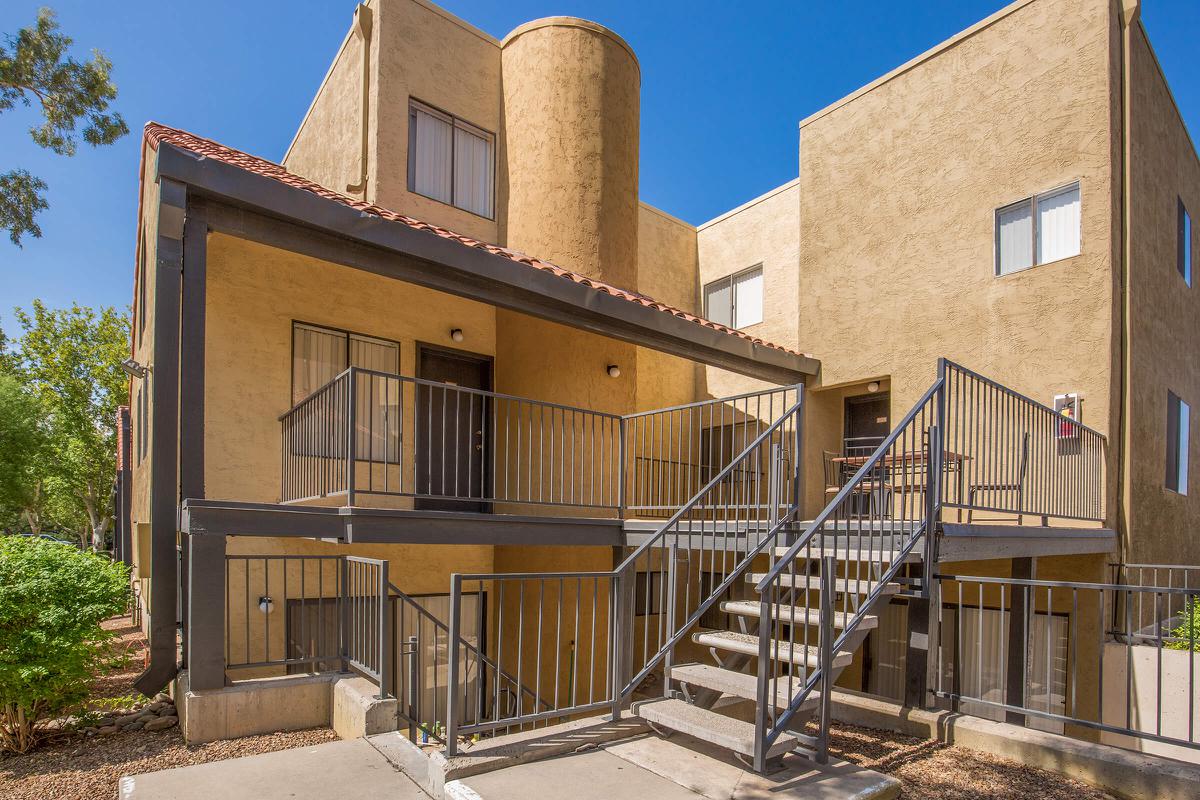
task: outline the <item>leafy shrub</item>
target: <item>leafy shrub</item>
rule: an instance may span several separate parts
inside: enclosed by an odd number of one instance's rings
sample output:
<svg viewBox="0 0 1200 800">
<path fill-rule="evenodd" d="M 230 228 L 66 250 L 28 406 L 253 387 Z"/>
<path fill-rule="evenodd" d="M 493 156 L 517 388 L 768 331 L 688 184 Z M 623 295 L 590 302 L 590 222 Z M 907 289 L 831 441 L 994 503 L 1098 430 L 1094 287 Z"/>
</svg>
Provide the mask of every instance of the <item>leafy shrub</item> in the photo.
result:
<svg viewBox="0 0 1200 800">
<path fill-rule="evenodd" d="M 26 752 L 37 743 L 48 720 L 78 706 L 86 697 L 91 682 L 112 654 L 112 634 L 102 629 L 100 622 L 124 611 L 129 576 L 126 566 L 70 546 L 26 537 L 0 536 L 0 750 Z"/>
<path fill-rule="evenodd" d="M 1181 650 L 1187 650 L 1191 647 L 1200 652 L 1200 597 L 1193 596 L 1186 602 L 1180 617 L 1180 625 L 1170 632 L 1172 640 L 1167 642 L 1165 646 L 1170 649 Z"/>
</svg>

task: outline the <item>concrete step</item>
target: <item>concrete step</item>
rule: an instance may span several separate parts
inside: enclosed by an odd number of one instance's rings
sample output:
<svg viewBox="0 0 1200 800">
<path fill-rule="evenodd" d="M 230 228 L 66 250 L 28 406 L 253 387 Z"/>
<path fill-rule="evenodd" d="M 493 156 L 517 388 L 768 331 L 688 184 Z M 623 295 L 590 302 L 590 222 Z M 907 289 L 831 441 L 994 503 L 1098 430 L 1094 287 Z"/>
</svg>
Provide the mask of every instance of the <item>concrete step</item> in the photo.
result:
<svg viewBox="0 0 1200 800">
<path fill-rule="evenodd" d="M 819 610 L 791 605 L 774 605 L 771 609 L 771 618 L 791 624 L 819 625 Z M 761 617 L 761 604 L 754 601 L 724 601 L 719 606 L 724 613 L 757 618 Z M 865 615 L 859 623 L 858 630 L 869 630 L 878 627 L 878 617 L 874 615 Z M 844 628 L 854 615 L 836 611 L 833 616 L 833 624 L 835 628 Z"/>
<path fill-rule="evenodd" d="M 841 578 L 834 578 L 833 587 L 835 593 L 865 595 L 872 591 L 879 585 L 877 581 Z M 821 590 L 824 585 L 824 580 L 818 576 L 792 575 L 785 571 L 778 578 L 782 586 L 804 590 L 817 591 Z M 897 583 L 883 584 L 881 591 L 883 595 L 895 594 L 901 590 L 901 585 Z M 765 577 L 767 573 L 751 573 L 746 576 L 747 582 L 756 584 Z"/>
<path fill-rule="evenodd" d="M 692 635 L 692 641 L 700 645 L 757 657 L 759 653 L 759 638 L 754 635 L 728 631 L 710 630 L 697 632 Z M 796 665 L 804 665 L 811 669 L 818 669 L 819 653 L 814 636 L 806 648 L 801 640 L 794 643 L 787 641 L 771 640 L 769 647 L 769 654 L 772 659 L 786 662 Z M 839 669 L 850 664 L 853 657 L 852 652 L 844 650 L 835 653 L 833 667 Z"/>
<path fill-rule="evenodd" d="M 633 714 L 654 725 L 680 732 L 725 748 L 748 758 L 754 758 L 754 724 L 722 715 L 677 699 L 658 699 L 636 703 L 633 707 Z M 783 732 L 767 753 L 768 759 L 780 756 L 795 749 L 800 744 L 796 736 Z"/>
<path fill-rule="evenodd" d="M 877 563 L 891 564 L 897 560 L 898 550 L 886 550 L 880 547 L 880 542 L 863 542 L 861 547 L 857 544 L 840 543 L 835 547 L 814 546 L 802 549 L 796 556 L 798 560 L 817 560 L 831 555 L 840 561 L 850 563 Z M 919 563 L 922 559 L 922 554 L 915 550 L 904 557 L 905 563 Z M 776 558 L 783 558 L 790 552 L 788 547 L 777 547 L 774 551 Z"/>
<path fill-rule="evenodd" d="M 671 669 L 671 678 L 689 686 L 708 689 L 719 693 L 757 702 L 757 676 L 725 669 L 712 665 L 698 663 L 676 666 Z M 781 677 L 775 692 L 775 706 L 782 709 L 789 706 L 794 693 L 798 693 L 801 687 L 799 680 L 793 682 L 790 688 L 786 677 Z M 801 706 L 801 711 L 810 711 L 816 709 L 819 704 L 819 692 L 813 691 L 805 700 Z"/>
</svg>

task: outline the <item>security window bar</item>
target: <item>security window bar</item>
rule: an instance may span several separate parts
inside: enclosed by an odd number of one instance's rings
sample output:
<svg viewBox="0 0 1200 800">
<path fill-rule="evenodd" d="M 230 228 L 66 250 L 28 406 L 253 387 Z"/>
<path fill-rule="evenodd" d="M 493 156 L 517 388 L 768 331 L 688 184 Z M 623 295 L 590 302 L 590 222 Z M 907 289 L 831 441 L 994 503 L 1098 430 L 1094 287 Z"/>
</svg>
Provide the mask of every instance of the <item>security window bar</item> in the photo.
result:
<svg viewBox="0 0 1200 800">
<path fill-rule="evenodd" d="M 490 219 L 494 217 L 494 188 L 495 138 L 493 134 L 458 118 L 414 100 L 410 101 L 409 118 L 408 185 L 410 191 Z"/>
<path fill-rule="evenodd" d="M 761 264 L 707 284 L 704 288 L 704 315 L 708 320 L 727 327 L 738 329 L 763 322 L 763 271 Z"/>
<path fill-rule="evenodd" d="M 1190 406 L 1172 392 L 1168 391 L 1166 468 L 1165 488 L 1186 496 L 1188 492 L 1188 455 L 1190 435 Z"/>
<path fill-rule="evenodd" d="M 1080 251 L 1081 239 L 1080 229 L 1081 211 L 1079 182 L 1055 189 L 998 209 L 995 213 L 995 274 L 1000 277 L 1039 265 L 1078 255 Z"/>
<path fill-rule="evenodd" d="M 1192 225 L 1189 213 L 1181 198 L 1177 198 L 1177 268 L 1188 287 L 1192 286 L 1192 262 L 1193 258 L 1192 245 Z"/>
</svg>

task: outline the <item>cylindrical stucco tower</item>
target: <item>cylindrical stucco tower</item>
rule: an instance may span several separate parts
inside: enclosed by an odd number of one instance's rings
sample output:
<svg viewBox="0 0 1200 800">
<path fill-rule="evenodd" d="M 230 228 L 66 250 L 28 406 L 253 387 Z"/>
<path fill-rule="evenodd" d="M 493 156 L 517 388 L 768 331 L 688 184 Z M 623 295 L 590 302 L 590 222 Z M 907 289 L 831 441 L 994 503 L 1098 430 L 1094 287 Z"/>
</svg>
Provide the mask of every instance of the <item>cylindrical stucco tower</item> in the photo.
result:
<svg viewBox="0 0 1200 800">
<path fill-rule="evenodd" d="M 640 70 L 634 52 L 618 35 L 595 23 L 566 16 L 533 21 L 515 29 L 502 43 L 503 106 L 505 143 L 502 177 L 508 186 L 503 232 L 507 246 L 621 287 L 636 289 L 637 258 L 639 115 Z"/>
</svg>

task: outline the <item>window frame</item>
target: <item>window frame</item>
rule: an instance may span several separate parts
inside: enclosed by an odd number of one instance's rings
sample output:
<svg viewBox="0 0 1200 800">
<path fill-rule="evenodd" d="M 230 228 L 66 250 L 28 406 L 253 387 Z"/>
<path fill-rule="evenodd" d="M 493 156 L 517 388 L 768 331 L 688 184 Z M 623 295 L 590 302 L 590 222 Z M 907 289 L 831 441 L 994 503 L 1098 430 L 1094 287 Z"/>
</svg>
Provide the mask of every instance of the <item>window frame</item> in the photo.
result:
<svg viewBox="0 0 1200 800">
<path fill-rule="evenodd" d="M 1188 287 L 1192 286 L 1194 255 L 1192 228 L 1194 224 L 1186 205 L 1181 197 L 1177 196 L 1177 255 L 1176 268 Z"/>
<path fill-rule="evenodd" d="M 1055 263 L 1077 257 L 1083 253 L 1082 180 L 1076 179 L 993 209 L 993 243 L 994 277 L 1001 278 L 1021 273 L 1037 267 Z M 1065 192 L 1073 188 L 1079 192 L 1080 219 L 1079 224 L 1079 249 L 1076 253 L 1047 261 L 1039 261 L 1038 235 L 1039 231 L 1038 218 L 1038 202 Z M 1027 203 L 1030 209 L 1031 249 L 1031 262 L 1029 266 L 1002 272 L 1001 259 L 1000 214 Z"/>
<path fill-rule="evenodd" d="M 714 280 L 702 285 L 702 297 L 703 315 L 706 320 L 713 321 L 710 311 L 709 300 L 710 289 L 723 284 L 728 287 L 730 299 L 729 316 L 730 323 L 728 327 L 734 330 L 742 330 L 746 327 L 761 324 L 765 321 L 765 271 L 763 262 L 759 262 L 751 266 Z M 760 319 L 743 327 L 738 324 L 736 294 L 735 288 L 737 280 L 758 271 L 764 282 L 764 289 L 760 294 L 764 308 Z"/>
<path fill-rule="evenodd" d="M 403 364 L 403 347 L 400 341 L 327 325 L 314 323 L 299 319 L 291 319 L 290 324 L 291 333 L 289 369 L 291 370 L 289 398 L 295 397 L 295 370 L 296 348 L 295 330 L 297 326 L 307 327 L 321 331 L 345 336 L 346 349 L 345 356 L 346 369 L 350 367 L 351 341 L 355 337 L 385 344 L 395 345 L 397 349 L 397 375 L 400 375 Z M 292 403 L 290 408 L 303 401 L 303 398 Z"/>
<path fill-rule="evenodd" d="M 1187 496 L 1190 482 L 1190 468 L 1191 406 L 1172 390 L 1168 389 L 1166 429 L 1165 475 L 1164 486 L 1166 490 L 1182 496 Z"/>
<path fill-rule="evenodd" d="M 408 191 L 419 196 L 440 204 L 447 205 L 474 216 L 493 221 L 496 219 L 496 196 L 498 149 L 498 138 L 495 133 L 424 101 L 410 96 L 408 108 L 407 169 L 406 186 Z M 416 129 L 413 123 L 414 113 L 418 109 L 425 113 L 441 118 L 451 126 L 450 169 L 450 198 L 449 202 L 425 194 L 415 189 L 415 145 Z M 469 133 L 486 138 L 491 142 L 491 159 L 490 170 L 491 192 L 491 215 L 483 215 L 457 204 L 455 194 L 456 149 L 454 139 L 454 133 L 460 126 Z"/>
</svg>

